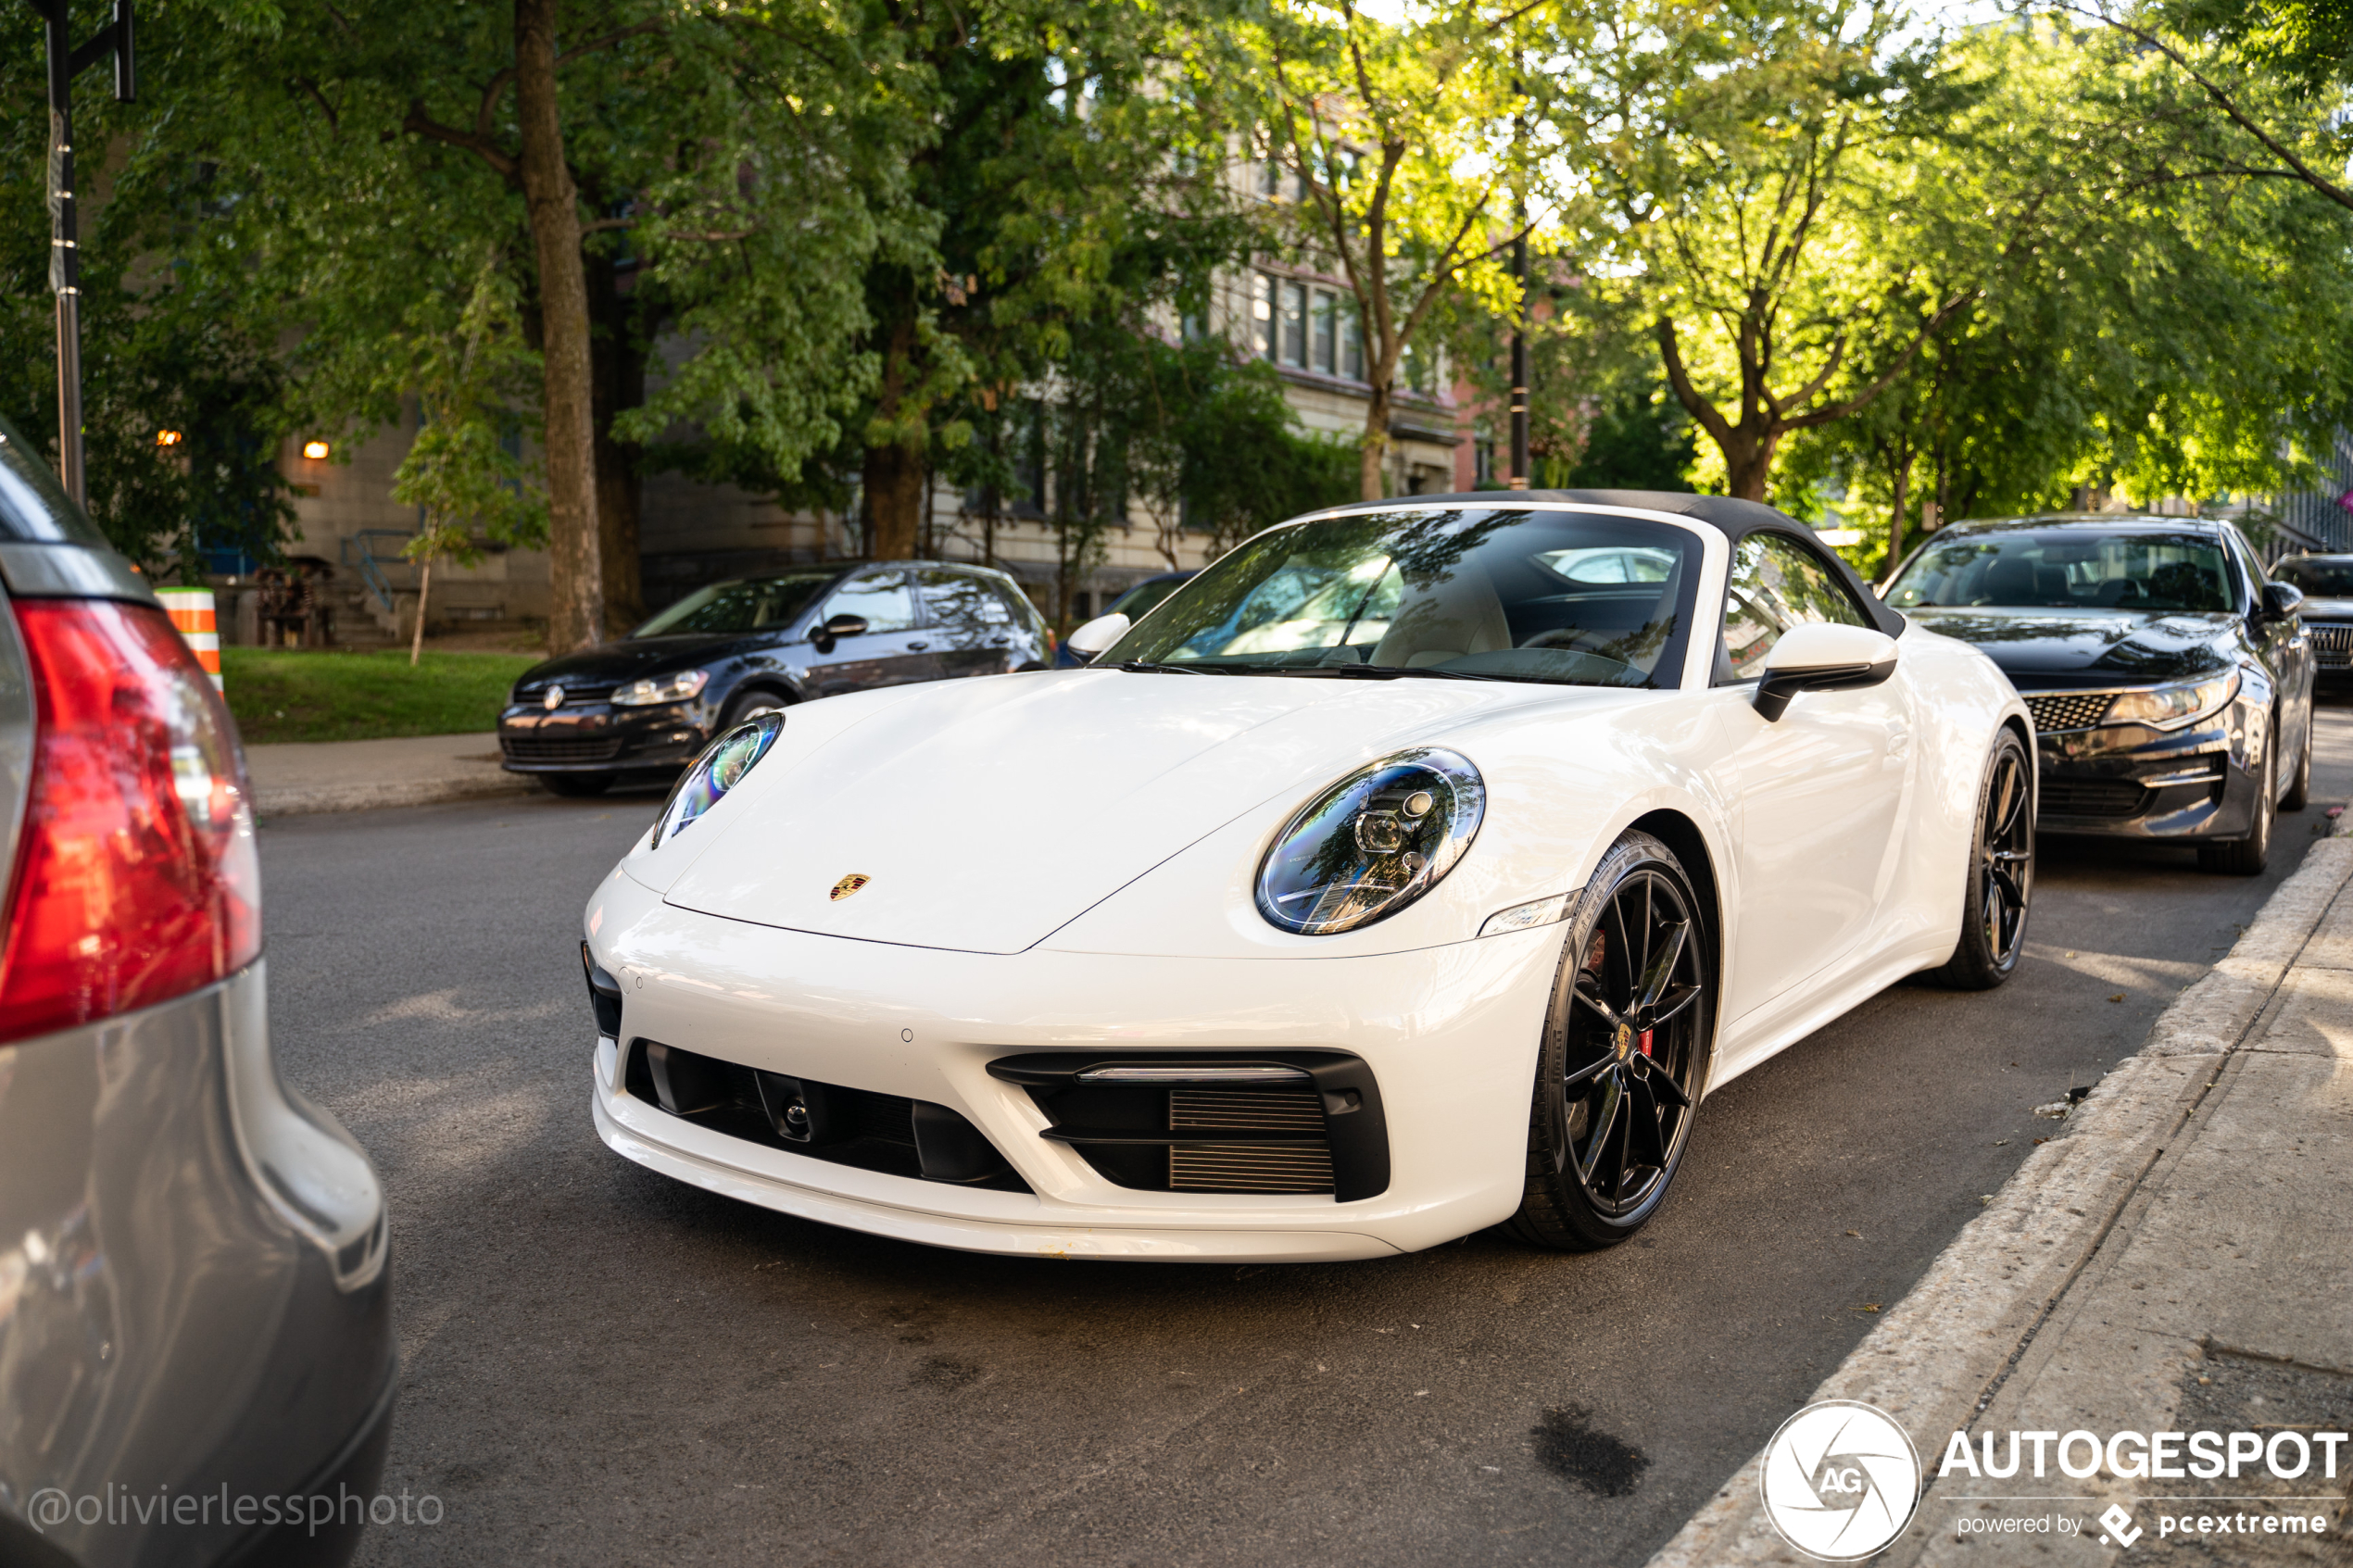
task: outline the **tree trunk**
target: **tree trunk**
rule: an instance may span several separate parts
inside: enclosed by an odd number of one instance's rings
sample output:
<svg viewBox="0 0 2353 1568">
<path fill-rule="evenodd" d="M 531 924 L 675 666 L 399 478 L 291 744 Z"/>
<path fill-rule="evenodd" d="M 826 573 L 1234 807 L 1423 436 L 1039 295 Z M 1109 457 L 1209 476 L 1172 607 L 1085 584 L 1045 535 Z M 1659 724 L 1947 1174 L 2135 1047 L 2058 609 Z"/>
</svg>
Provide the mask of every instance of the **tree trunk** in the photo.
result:
<svg viewBox="0 0 2353 1568">
<path fill-rule="evenodd" d="M 1725 460 L 1728 492 L 1730 496 L 1764 504 L 1780 432 L 1773 432 L 1760 437 L 1741 427 L 1734 427 L 1730 439 L 1718 441 Z"/>
<path fill-rule="evenodd" d="M 1390 428 L 1394 401 L 1394 380 L 1373 385 L 1367 403 L 1360 464 L 1360 500 L 1372 501 L 1385 498 L 1388 495 L 1386 463 Z"/>
<path fill-rule="evenodd" d="M 921 530 L 925 465 L 923 434 L 900 429 L 907 392 L 917 381 L 915 326 L 912 309 L 888 327 L 875 423 L 886 439 L 867 446 L 863 458 L 864 501 L 868 518 L 868 555 L 875 559 L 910 559 L 915 556 Z"/>
<path fill-rule="evenodd" d="M 413 629 L 410 663 L 413 670 L 420 662 L 429 592 L 432 555 L 427 555 L 421 564 L 420 589 Z"/>
<path fill-rule="evenodd" d="M 521 176 L 535 249 L 543 333 L 545 453 L 549 507 L 551 596 L 550 650 L 560 655 L 601 642 L 606 621 L 597 474 L 591 334 L 576 189 L 566 160 L 558 99 L 555 56 L 558 0 L 515 0 L 515 93 L 521 135 Z"/>
<path fill-rule="evenodd" d="M 646 377 L 645 357 L 637 340 L 633 296 L 621 291 L 621 281 L 609 259 L 592 257 L 587 259 L 587 280 L 595 331 L 592 342 L 596 475 L 601 546 L 601 565 L 607 626 L 614 628 L 633 627 L 647 617 L 642 577 L 640 528 L 642 481 L 636 466 L 637 447 L 613 438 L 614 419 L 644 403 Z"/>
</svg>

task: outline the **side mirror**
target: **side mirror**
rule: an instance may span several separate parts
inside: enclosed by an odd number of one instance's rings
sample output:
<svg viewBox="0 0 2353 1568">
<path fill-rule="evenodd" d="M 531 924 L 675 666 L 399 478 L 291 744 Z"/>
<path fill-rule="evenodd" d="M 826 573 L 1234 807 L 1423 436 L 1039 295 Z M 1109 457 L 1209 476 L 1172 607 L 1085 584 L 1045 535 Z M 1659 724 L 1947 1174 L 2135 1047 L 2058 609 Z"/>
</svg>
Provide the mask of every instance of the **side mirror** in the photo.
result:
<svg viewBox="0 0 2353 1568">
<path fill-rule="evenodd" d="M 830 654 L 838 639 L 864 635 L 870 627 L 867 619 L 857 615 L 844 613 L 832 616 L 812 633 L 810 640 L 822 652 Z"/>
<path fill-rule="evenodd" d="M 1792 628 L 1769 650 L 1753 705 L 1768 722 L 1781 719 L 1793 698 L 1801 692 L 1856 689 L 1885 682 L 1896 666 L 1898 651 L 1895 640 L 1875 630 L 1841 624 L 1809 623 Z"/>
<path fill-rule="evenodd" d="M 2261 601 L 2264 613 L 2271 617 L 2284 618 L 2295 612 L 2305 599 L 2304 592 L 2291 583 L 2275 581 L 2266 581 L 2261 587 Z"/>
<path fill-rule="evenodd" d="M 1072 653 L 1085 659 L 1091 659 L 1112 646 L 1129 630 L 1132 623 L 1126 614 L 1114 612 L 1088 621 L 1072 632 L 1064 644 Z"/>
</svg>

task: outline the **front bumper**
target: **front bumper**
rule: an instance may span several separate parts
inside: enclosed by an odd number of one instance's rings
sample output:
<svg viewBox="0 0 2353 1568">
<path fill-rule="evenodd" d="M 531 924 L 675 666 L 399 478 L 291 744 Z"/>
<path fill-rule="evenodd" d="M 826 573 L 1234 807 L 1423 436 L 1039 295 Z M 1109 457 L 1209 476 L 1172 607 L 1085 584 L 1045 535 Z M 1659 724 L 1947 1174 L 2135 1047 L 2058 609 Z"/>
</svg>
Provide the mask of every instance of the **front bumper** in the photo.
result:
<svg viewBox="0 0 2353 1568">
<path fill-rule="evenodd" d="M 638 770 L 673 770 L 685 767 L 708 745 L 716 723 L 716 710 L 698 699 L 638 708 L 595 702 L 570 704 L 550 711 L 536 705 L 511 705 L 501 713 L 498 731 L 503 770 L 522 773 L 608 773 Z"/>
<path fill-rule="evenodd" d="M 2248 746 L 2242 704 L 2233 702 L 2216 719 L 2181 731 L 2161 732 L 2133 723 L 2040 734 L 2038 741 L 2038 829 L 2045 832 L 2189 842 L 2239 840 L 2252 831 L 2259 791 L 2259 751 Z"/>
<path fill-rule="evenodd" d="M 617 870 L 590 903 L 593 960 L 620 981 L 623 1002 L 619 1032 L 598 1039 L 591 1093 L 598 1134 L 622 1155 L 672 1177 L 787 1213 L 904 1239 L 988 1253 L 1206 1261 L 1361 1259 L 1424 1248 L 1503 1221 L 1521 1201 L 1536 1054 L 1563 932 L 1554 927 L 1378 958 L 1339 960 L 1157 960 L 1041 950 L 1006 957 L 918 948 L 781 930 L 671 908 Z M 1142 1057 L 1344 1053 L 1370 1068 L 1385 1109 L 1389 1183 L 1372 1197 L 1141 1190 L 1114 1184 L 1072 1147 L 1044 1136 L 1053 1123 L 1026 1090 L 988 1072 L 1009 1056 L 1076 1051 L 1111 1060 Z M 976 1127 L 1030 1191 L 958 1185 L 839 1164 L 686 1122 L 630 1089 L 621 1047 L 652 1040 L 742 1066 L 950 1108 Z"/>
</svg>

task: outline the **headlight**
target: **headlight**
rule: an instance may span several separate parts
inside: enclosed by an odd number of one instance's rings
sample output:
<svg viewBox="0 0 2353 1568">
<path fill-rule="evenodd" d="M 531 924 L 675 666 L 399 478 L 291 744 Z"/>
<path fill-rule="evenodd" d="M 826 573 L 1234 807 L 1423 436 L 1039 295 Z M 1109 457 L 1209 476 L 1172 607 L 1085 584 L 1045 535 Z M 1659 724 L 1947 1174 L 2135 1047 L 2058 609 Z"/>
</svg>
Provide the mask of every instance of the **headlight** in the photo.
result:
<svg viewBox="0 0 2353 1568">
<path fill-rule="evenodd" d="M 679 780 L 657 822 L 652 843 L 656 846 L 678 833 L 710 809 L 746 776 L 780 735 L 784 722 L 782 716 L 770 712 L 733 729 L 714 742 Z"/>
<path fill-rule="evenodd" d="M 2163 731 L 2180 728 L 2218 710 L 2233 696 L 2239 686 L 2239 675 L 2235 671 L 2225 676 L 2196 683 L 2183 683 L 2122 693 L 2114 699 L 2103 721 L 2107 723 L 2137 722 Z"/>
<path fill-rule="evenodd" d="M 1483 817 L 1485 792 L 1481 776 L 1467 759 L 1449 750 L 1424 748 L 1398 753 L 1353 772 L 1327 788 L 1297 813 L 1280 833 L 1258 872 L 1255 900 L 1264 918 L 1284 930 L 1305 935 L 1335 934 L 1367 924 L 1402 909 L 1440 882 L 1467 850 Z"/>
<path fill-rule="evenodd" d="M 697 696 L 708 683 L 709 673 L 698 668 L 664 677 L 641 679 L 614 690 L 610 700 L 613 706 L 642 706 L 682 701 Z"/>
</svg>

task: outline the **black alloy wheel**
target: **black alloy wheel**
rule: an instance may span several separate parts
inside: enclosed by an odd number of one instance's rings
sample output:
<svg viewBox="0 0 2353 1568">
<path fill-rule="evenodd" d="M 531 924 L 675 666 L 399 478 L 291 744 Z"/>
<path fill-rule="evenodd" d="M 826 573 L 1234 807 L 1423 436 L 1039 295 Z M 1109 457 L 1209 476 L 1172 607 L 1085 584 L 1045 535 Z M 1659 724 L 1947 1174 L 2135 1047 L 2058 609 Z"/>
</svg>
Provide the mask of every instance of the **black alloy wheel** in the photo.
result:
<svg viewBox="0 0 2353 1568">
<path fill-rule="evenodd" d="M 2303 811 L 2309 805 L 2309 786 L 2312 759 L 2314 724 L 2311 716 L 2311 706 L 2308 701 L 2306 728 L 2295 777 L 2279 804 L 2279 810 L 2292 813 Z"/>
<path fill-rule="evenodd" d="M 2023 947 L 2033 884 L 2034 851 L 2032 775 L 2024 744 L 2007 725 L 2000 730 L 1986 767 L 1974 826 L 1961 932 L 1954 956 L 1933 974 L 1941 983 L 1957 989 L 1984 990 L 1999 985 L 2015 972 Z"/>
<path fill-rule="evenodd" d="M 1708 923 L 1680 862 L 1665 844 L 1646 834 L 1629 833 L 1612 847 L 1580 897 L 1558 971 L 1539 1060 L 1523 1205 L 1508 1223 L 1516 1236 L 1539 1246 L 1579 1250 L 1609 1246 L 1634 1234 L 1655 1214 L 1683 1155 L 1714 1048 L 1713 957 Z"/>
<path fill-rule="evenodd" d="M 2264 756 L 2258 783 L 2252 827 L 2246 838 L 2197 847 L 2199 869 L 2209 872 L 2244 876 L 2260 875 L 2266 868 L 2274 822 L 2276 793 L 2277 722 L 2264 738 Z"/>
<path fill-rule="evenodd" d="M 766 713 L 782 713 L 791 704 L 788 698 L 763 689 L 737 693 L 728 701 L 716 734 L 721 734 Z"/>
</svg>

